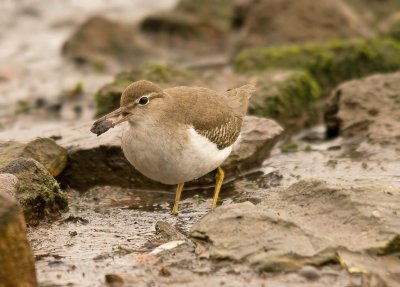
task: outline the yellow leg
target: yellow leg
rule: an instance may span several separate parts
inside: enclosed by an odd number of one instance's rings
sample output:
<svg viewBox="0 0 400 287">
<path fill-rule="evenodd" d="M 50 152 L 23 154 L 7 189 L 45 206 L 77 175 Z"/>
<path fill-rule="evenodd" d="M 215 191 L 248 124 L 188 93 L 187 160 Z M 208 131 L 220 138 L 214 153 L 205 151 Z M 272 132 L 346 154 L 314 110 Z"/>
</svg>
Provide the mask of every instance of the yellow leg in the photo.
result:
<svg viewBox="0 0 400 287">
<path fill-rule="evenodd" d="M 177 185 L 175 201 L 172 211 L 172 215 L 178 215 L 178 211 L 179 203 L 181 195 L 184 185 L 184 183 L 181 183 Z"/>
<path fill-rule="evenodd" d="M 219 194 L 224 178 L 224 172 L 221 167 L 218 167 L 216 177 L 216 182 L 213 199 L 211 209 L 212 209 L 216 208 Z"/>
</svg>

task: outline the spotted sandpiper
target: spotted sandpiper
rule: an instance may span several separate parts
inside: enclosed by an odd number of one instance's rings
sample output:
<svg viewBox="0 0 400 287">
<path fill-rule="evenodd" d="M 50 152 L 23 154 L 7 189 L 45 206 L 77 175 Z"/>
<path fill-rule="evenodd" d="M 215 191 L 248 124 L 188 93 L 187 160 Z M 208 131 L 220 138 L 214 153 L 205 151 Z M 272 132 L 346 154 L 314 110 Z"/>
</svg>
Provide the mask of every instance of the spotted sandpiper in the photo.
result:
<svg viewBox="0 0 400 287">
<path fill-rule="evenodd" d="M 240 134 L 243 118 L 246 113 L 249 99 L 255 90 L 254 86 L 247 85 L 221 93 L 206 88 L 181 86 L 167 89 L 162 89 L 154 83 L 144 80 L 140 80 L 129 85 L 122 94 L 119 108 L 99 119 L 93 124 L 91 131 L 99 135 L 111 128 L 123 122 L 129 122 L 122 134 L 122 148 L 125 156 L 134 167 L 148 178 L 166 184 L 177 184 L 175 203 L 172 210 L 172 214 L 177 215 L 180 198 L 184 183 L 198 178 L 212 171 L 217 170 L 214 194 L 211 209 L 216 207 L 219 194 L 224 177 L 224 173 L 220 166 L 229 155 Z"/>
</svg>

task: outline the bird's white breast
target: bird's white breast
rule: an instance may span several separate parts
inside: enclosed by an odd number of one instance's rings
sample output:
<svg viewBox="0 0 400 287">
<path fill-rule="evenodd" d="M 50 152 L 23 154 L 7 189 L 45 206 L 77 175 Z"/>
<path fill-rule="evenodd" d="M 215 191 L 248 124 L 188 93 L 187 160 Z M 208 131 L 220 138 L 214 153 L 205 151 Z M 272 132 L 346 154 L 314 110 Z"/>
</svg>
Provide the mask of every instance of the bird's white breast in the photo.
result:
<svg viewBox="0 0 400 287">
<path fill-rule="evenodd" d="M 228 157 L 232 150 L 232 146 L 219 150 L 216 145 L 203 136 L 197 133 L 192 127 L 188 127 L 178 134 L 172 133 L 167 130 L 150 128 L 144 129 L 129 126 L 123 133 L 122 142 L 122 146 L 125 156 L 134 167 L 146 176 L 154 180 L 167 184 L 176 184 L 186 182 L 200 177 L 210 172 L 220 166 L 224 160 Z"/>
</svg>

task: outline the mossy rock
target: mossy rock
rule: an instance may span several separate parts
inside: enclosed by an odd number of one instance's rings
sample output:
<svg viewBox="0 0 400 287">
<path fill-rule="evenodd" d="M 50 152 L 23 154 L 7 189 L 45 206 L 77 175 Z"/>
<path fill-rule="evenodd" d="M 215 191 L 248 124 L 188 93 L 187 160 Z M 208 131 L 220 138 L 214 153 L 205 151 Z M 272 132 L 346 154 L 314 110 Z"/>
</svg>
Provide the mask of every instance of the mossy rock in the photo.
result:
<svg viewBox="0 0 400 287">
<path fill-rule="evenodd" d="M 250 100 L 249 111 L 251 114 L 273 118 L 285 127 L 286 130 L 301 128 L 317 121 L 318 117 L 318 112 L 316 107 L 316 103 L 320 95 L 320 87 L 313 77 L 306 71 L 293 71 L 287 70 L 285 71 L 275 71 L 265 72 L 258 75 L 256 84 L 257 90 Z"/>
<path fill-rule="evenodd" d="M 169 87 L 177 85 L 183 85 L 195 79 L 195 76 L 190 71 L 173 67 L 156 64 L 146 64 L 125 72 L 123 72 L 116 76 L 113 82 L 102 87 L 95 95 L 95 100 L 97 109 L 96 114 L 97 117 L 104 115 L 114 110 L 120 106 L 120 97 L 125 88 L 134 81 L 145 79 L 156 83 L 163 87 Z"/>
<path fill-rule="evenodd" d="M 371 39 L 335 40 L 328 43 L 297 45 L 289 46 L 248 49 L 237 55 L 234 61 L 236 70 L 240 72 L 252 72 L 273 69 L 304 69 L 310 73 L 317 81 L 323 89 L 324 95 L 328 93 L 333 87 L 342 82 L 354 78 L 359 78 L 374 73 L 380 73 L 394 71 L 400 69 L 400 43 L 394 40 L 386 38 L 379 38 L 375 39 Z"/>
<path fill-rule="evenodd" d="M 0 142 L 0 167 L 5 166 L 15 159 L 19 157 L 31 158 L 36 160 L 43 165 L 52 176 L 56 176 L 60 174 L 66 165 L 68 153 L 66 149 L 55 143 L 55 141 L 49 138 L 37 138 L 27 143 L 11 141 Z"/>
<path fill-rule="evenodd" d="M 21 158 L 17 158 L 5 167 L 0 168 L 0 173 L 9 173 L 15 175 L 18 179 L 19 184 L 15 196 L 20 203 L 24 211 L 25 218 L 28 224 L 33 225 L 37 225 L 42 219 L 51 219 L 55 218 L 68 209 L 68 202 L 67 197 L 61 190 L 57 182 L 41 164 L 33 159 Z"/>
</svg>

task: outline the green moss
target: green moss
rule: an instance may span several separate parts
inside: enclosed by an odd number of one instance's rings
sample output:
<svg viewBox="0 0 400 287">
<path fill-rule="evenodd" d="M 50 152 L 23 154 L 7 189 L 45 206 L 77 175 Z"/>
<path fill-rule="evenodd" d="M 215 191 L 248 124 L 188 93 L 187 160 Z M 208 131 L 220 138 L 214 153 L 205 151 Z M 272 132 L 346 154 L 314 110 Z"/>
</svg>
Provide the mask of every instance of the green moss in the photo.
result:
<svg viewBox="0 0 400 287">
<path fill-rule="evenodd" d="M 107 68 L 107 66 L 105 62 L 100 60 L 92 60 L 91 63 L 92 68 L 96 71 L 96 72 L 101 73 L 105 72 Z"/>
<path fill-rule="evenodd" d="M 200 204 L 204 202 L 205 202 L 205 200 L 203 196 L 196 194 L 196 196 L 195 194 L 193 198 L 198 206 Z"/>
<path fill-rule="evenodd" d="M 311 152 L 312 151 L 312 147 L 310 145 L 306 145 L 304 149 L 305 152 Z"/>
<path fill-rule="evenodd" d="M 264 73 L 258 75 L 257 90 L 255 94 L 252 98 L 249 107 L 249 112 L 256 115 L 269 117 L 275 119 L 288 129 L 298 127 L 302 127 L 316 121 L 318 117 L 317 112 L 316 103 L 320 95 L 320 89 L 318 84 L 312 76 L 306 71 L 273 71 Z"/>
<path fill-rule="evenodd" d="M 95 100 L 97 109 L 96 112 L 96 117 L 104 115 L 114 110 L 119 107 L 121 94 L 128 85 L 137 80 L 145 79 L 154 82 L 163 86 L 182 84 L 193 78 L 193 75 L 188 71 L 169 66 L 149 63 L 117 75 L 113 82 L 102 87 L 95 95 Z"/>
<path fill-rule="evenodd" d="M 120 103 L 120 98 L 123 91 L 131 82 L 131 81 L 122 77 L 117 76 L 113 82 L 104 86 L 95 94 L 94 98 L 96 105 L 96 117 L 100 117 L 114 110 L 119 107 Z"/>
<path fill-rule="evenodd" d="M 289 143 L 282 144 L 280 147 L 280 148 L 283 153 L 296 152 L 298 151 L 298 144 L 293 142 L 287 142 Z"/>
<path fill-rule="evenodd" d="M 28 181 L 20 180 L 20 185 L 18 190 L 20 201 L 24 209 L 24 213 L 28 222 L 36 221 L 43 218 L 57 216 L 62 211 L 66 211 L 68 206 L 68 200 L 66 195 L 61 190 L 57 182 L 48 173 L 47 175 L 42 169 L 40 172 L 40 176 L 34 176 Z"/>
<path fill-rule="evenodd" d="M 328 160 L 326 164 L 327 166 L 336 167 L 336 166 L 338 163 L 338 161 L 336 160 L 331 160 L 333 159 L 329 160 Z"/>
<path fill-rule="evenodd" d="M 325 93 L 338 84 L 346 80 L 363 77 L 369 74 L 380 72 L 388 72 L 400 69 L 400 43 L 387 38 L 371 39 L 335 40 L 328 43 L 310 44 L 295 46 L 272 47 L 266 48 L 249 49 L 242 52 L 235 58 L 235 66 L 238 71 L 243 72 L 248 72 L 280 68 L 297 68 L 307 70 L 317 81 L 323 88 Z"/>
</svg>

